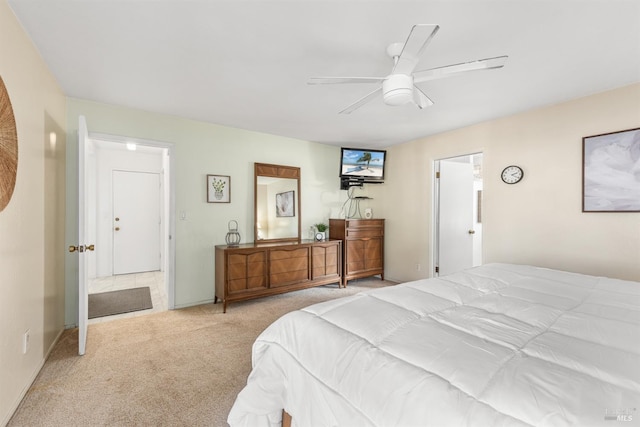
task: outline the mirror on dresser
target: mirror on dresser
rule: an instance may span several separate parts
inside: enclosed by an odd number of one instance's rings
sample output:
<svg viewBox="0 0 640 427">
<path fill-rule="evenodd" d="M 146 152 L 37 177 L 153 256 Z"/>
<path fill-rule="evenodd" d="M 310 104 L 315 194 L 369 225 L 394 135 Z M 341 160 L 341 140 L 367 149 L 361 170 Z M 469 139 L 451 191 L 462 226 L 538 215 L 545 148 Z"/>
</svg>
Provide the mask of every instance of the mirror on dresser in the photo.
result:
<svg viewBox="0 0 640 427">
<path fill-rule="evenodd" d="M 263 243 L 300 241 L 301 237 L 300 182 L 300 168 L 296 167 L 259 163 L 254 164 L 254 234 L 256 243 Z"/>
</svg>

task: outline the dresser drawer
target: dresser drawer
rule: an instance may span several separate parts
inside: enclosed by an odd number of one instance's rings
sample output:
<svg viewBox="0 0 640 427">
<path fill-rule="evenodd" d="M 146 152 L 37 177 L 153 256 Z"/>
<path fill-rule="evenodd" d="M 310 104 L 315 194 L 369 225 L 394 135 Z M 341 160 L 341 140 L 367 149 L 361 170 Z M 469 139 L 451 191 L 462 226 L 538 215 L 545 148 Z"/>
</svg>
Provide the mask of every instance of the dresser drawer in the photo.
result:
<svg viewBox="0 0 640 427">
<path fill-rule="evenodd" d="M 262 262 L 253 263 L 241 264 L 243 263 L 230 264 L 228 268 L 228 275 L 230 280 L 251 277 L 264 276 L 266 272 L 266 263 Z"/>
<path fill-rule="evenodd" d="M 349 219 L 345 221 L 345 228 L 349 229 L 364 228 L 377 228 L 384 229 L 384 219 L 365 219 L 367 220 L 359 219 Z"/>
<path fill-rule="evenodd" d="M 293 250 L 289 249 L 272 249 L 269 256 L 270 260 L 270 265 L 269 269 L 270 277 L 269 284 L 271 288 L 309 280 L 310 247 L 304 247 Z"/>
<path fill-rule="evenodd" d="M 308 281 L 310 279 L 309 274 L 308 268 L 304 268 L 306 269 L 291 271 L 287 271 L 280 273 L 270 275 L 270 288 L 276 288 L 282 286 Z"/>
<path fill-rule="evenodd" d="M 230 295 L 236 292 L 241 292 L 264 288 L 266 288 L 266 276 L 258 276 L 256 277 L 252 277 L 237 279 L 229 279 L 228 284 L 229 288 L 228 290 Z"/>
<path fill-rule="evenodd" d="M 346 238 L 366 238 L 379 237 L 383 236 L 383 228 L 360 228 L 354 229 L 350 228 L 346 230 Z"/>
<path fill-rule="evenodd" d="M 300 248 L 299 249 L 289 250 L 281 249 L 275 250 L 273 248 L 270 252 L 270 259 L 272 262 L 276 260 L 285 260 L 289 259 L 296 258 L 308 257 L 309 252 L 309 248 Z"/>
<path fill-rule="evenodd" d="M 275 274 L 285 273 L 291 271 L 304 271 L 308 270 L 309 264 L 309 259 L 307 255 L 303 257 L 299 257 L 283 259 L 279 259 L 273 260 L 270 264 L 270 274 L 274 275 Z"/>
<path fill-rule="evenodd" d="M 258 263 L 262 263 L 266 262 L 266 251 L 261 251 L 259 252 L 241 252 L 234 254 L 228 255 L 228 261 L 229 265 L 238 264 Z"/>
</svg>

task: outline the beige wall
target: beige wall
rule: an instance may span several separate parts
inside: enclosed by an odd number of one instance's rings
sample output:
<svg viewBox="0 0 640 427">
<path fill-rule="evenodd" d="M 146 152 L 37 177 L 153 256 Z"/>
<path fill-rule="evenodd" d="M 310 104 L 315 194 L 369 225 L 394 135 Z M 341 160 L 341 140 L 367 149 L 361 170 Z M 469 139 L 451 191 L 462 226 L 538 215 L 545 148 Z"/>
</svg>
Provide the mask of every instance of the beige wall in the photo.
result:
<svg viewBox="0 0 640 427">
<path fill-rule="evenodd" d="M 431 268 L 416 271 L 416 263 L 431 267 L 433 162 L 438 159 L 476 152 L 484 152 L 483 256 L 485 262 L 523 263 L 632 280 L 640 280 L 640 213 L 581 213 L 582 137 L 640 127 L 640 83 L 607 92 L 429 137 L 392 147 L 388 151 L 389 164 L 386 185 L 369 189 L 374 199 L 376 216 L 387 218 L 386 258 L 386 274 L 389 279 L 406 280 L 429 276 Z M 500 179 L 500 171 L 509 164 L 521 165 L 526 176 L 518 185 L 504 185 Z"/>
<path fill-rule="evenodd" d="M 243 243 L 253 241 L 253 184 L 254 162 L 273 163 L 300 167 L 302 176 L 301 203 L 303 238 L 311 224 L 328 221 L 331 210 L 338 210 L 347 195 L 339 190 L 338 168 L 340 151 L 337 147 L 227 127 L 77 99 L 68 99 L 68 132 L 69 138 L 67 187 L 69 194 L 67 201 L 67 239 L 74 242 L 77 231 L 76 197 L 73 191 L 76 185 L 77 138 L 78 116 L 85 115 L 89 132 L 139 138 L 174 144 L 175 150 L 176 206 L 176 267 L 175 304 L 177 308 L 214 301 L 214 244 L 224 244 L 229 220 L 237 220 Z M 69 254 L 67 261 L 66 325 L 75 325 L 77 320 L 77 259 Z M 206 174 L 227 175 L 231 177 L 231 203 L 206 203 Z M 186 220 L 179 220 L 181 212 L 186 212 Z"/>
<path fill-rule="evenodd" d="M 64 327 L 64 282 L 63 271 L 64 241 L 65 99 L 60 89 L 6 3 L 0 1 L 0 72 L 10 96 L 17 126 L 18 144 L 18 170 L 16 186 L 10 203 L 0 214 L 0 426 L 6 423 L 38 372 L 55 340 Z M 26 330 L 30 330 L 30 348 L 26 354 L 22 354 L 22 338 Z M 56 133 L 55 145 L 50 142 L 50 132 Z"/>
</svg>

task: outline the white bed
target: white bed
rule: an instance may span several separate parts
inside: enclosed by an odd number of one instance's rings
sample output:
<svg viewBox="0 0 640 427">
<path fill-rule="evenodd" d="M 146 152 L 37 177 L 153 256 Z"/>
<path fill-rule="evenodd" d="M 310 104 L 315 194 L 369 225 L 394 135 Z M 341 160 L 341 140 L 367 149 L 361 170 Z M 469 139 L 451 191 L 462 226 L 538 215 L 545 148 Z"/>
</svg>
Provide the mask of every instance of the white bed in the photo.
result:
<svg viewBox="0 0 640 427">
<path fill-rule="evenodd" d="M 280 426 L 283 408 L 292 416 L 294 426 L 500 426 L 507 425 L 566 426 L 619 425 L 610 421 L 626 421 L 622 425 L 639 425 L 640 391 L 640 283 L 583 275 L 522 265 L 490 264 L 448 276 L 406 283 L 319 304 L 283 316 L 260 335 L 253 346 L 253 369 L 229 415 L 230 426 Z"/>
</svg>

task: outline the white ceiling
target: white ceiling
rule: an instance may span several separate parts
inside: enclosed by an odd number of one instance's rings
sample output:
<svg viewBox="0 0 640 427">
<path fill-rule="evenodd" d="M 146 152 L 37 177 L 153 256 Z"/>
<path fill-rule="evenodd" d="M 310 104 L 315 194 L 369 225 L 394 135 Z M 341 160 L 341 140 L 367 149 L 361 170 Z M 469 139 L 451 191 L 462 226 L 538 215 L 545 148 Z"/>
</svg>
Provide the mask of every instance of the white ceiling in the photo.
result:
<svg viewBox="0 0 640 427">
<path fill-rule="evenodd" d="M 381 148 L 471 124 L 596 93 L 640 81 L 640 0 L 499 0 L 343 1 L 295 0 L 291 1 L 199 0 L 7 0 L 67 96 L 120 105 L 207 122 L 334 145 Z M 426 82 L 419 86 L 436 104 L 421 111 L 413 106 L 388 107 L 378 99 L 347 116 L 337 112 L 374 89 L 376 85 L 306 85 L 311 76 L 387 76 L 393 64 L 385 52 L 388 43 L 405 41 L 413 24 L 439 24 L 441 29 L 427 47 L 416 70 L 508 54 L 505 68 Z"/>
</svg>

